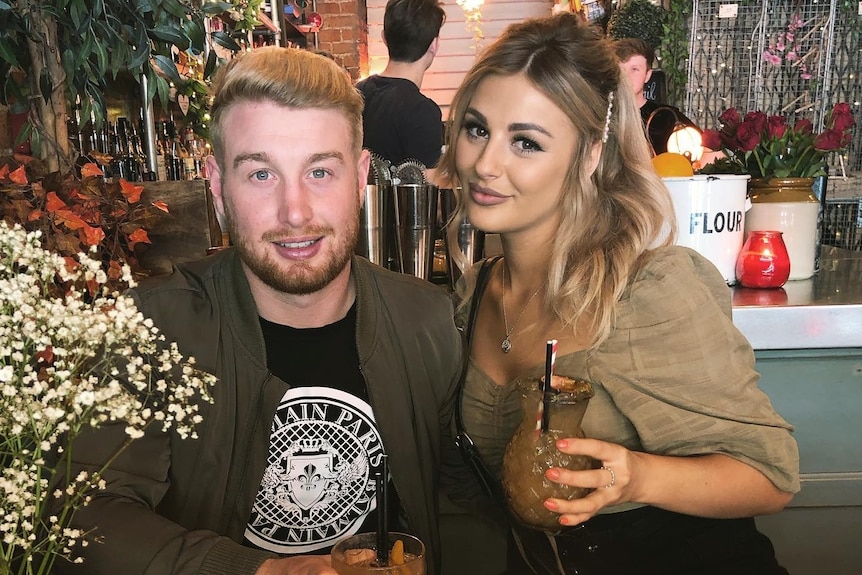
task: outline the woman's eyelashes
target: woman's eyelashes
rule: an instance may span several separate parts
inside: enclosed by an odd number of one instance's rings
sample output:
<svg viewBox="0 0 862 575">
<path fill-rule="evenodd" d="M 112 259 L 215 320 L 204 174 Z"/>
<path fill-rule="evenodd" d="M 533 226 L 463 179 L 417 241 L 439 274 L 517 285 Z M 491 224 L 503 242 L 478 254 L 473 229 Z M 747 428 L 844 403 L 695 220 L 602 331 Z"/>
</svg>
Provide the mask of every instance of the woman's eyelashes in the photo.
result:
<svg viewBox="0 0 862 575">
<path fill-rule="evenodd" d="M 488 131 L 485 126 L 476 120 L 465 120 L 463 128 L 469 139 L 487 139 L 488 135 Z"/>
<path fill-rule="evenodd" d="M 523 155 L 544 151 L 544 148 L 534 139 L 521 133 L 516 132 L 511 135 L 511 144 L 518 154 Z M 486 126 L 480 122 L 474 119 L 469 119 L 464 122 L 464 130 L 468 138 L 472 140 L 487 140 L 490 136 L 490 132 Z"/>
<path fill-rule="evenodd" d="M 543 151 L 542 146 L 534 140 L 524 135 L 516 135 L 513 139 L 513 145 L 522 153 L 526 154 Z"/>
</svg>

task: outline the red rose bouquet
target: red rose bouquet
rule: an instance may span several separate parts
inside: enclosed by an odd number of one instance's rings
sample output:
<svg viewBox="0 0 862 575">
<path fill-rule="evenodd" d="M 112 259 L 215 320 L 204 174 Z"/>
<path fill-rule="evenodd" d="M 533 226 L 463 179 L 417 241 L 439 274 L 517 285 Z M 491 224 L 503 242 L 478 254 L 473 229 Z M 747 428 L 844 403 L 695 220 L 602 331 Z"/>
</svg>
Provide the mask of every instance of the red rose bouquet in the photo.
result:
<svg viewBox="0 0 862 575">
<path fill-rule="evenodd" d="M 720 130 L 705 130 L 703 134 L 704 146 L 716 150 L 722 150 L 727 158 L 713 166 L 704 168 L 700 173 L 748 173 L 754 178 L 818 177 L 825 174 L 825 157 L 827 153 L 843 149 L 850 143 L 855 120 L 848 103 L 837 103 L 827 115 L 825 130 L 815 135 L 812 123 L 807 119 L 800 119 L 792 126 L 788 125 L 786 117 L 777 115 L 769 116 L 759 111 L 749 112 L 743 117 L 737 109 L 729 108 L 719 116 L 722 126 Z"/>
</svg>

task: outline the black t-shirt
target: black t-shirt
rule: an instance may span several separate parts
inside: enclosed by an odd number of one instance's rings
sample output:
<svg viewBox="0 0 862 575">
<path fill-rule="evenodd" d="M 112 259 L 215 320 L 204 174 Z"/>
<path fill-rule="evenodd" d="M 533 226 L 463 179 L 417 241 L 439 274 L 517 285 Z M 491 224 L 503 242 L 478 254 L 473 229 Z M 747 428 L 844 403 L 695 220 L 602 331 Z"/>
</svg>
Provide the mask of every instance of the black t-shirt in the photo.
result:
<svg viewBox="0 0 862 575">
<path fill-rule="evenodd" d="M 338 540 L 358 532 L 374 532 L 377 526 L 377 513 L 375 473 L 379 470 L 383 446 L 368 399 L 366 383 L 360 371 L 355 339 L 356 311 L 355 304 L 341 321 L 318 328 L 297 329 L 260 319 L 267 352 L 267 364 L 270 372 L 291 386 L 282 399 L 272 423 L 268 462 L 245 534 L 245 544 L 281 554 L 327 553 Z M 391 526 L 399 512 L 399 504 L 391 480 L 387 489 Z"/>
<path fill-rule="evenodd" d="M 357 87 L 362 94 L 365 101 L 363 116 L 363 146 L 389 161 L 395 166 L 409 159 L 419 160 L 428 168 L 436 167 L 440 157 L 443 143 L 443 127 L 441 110 L 435 102 L 422 94 L 417 86 L 411 80 L 373 75 L 358 83 Z"/>
</svg>

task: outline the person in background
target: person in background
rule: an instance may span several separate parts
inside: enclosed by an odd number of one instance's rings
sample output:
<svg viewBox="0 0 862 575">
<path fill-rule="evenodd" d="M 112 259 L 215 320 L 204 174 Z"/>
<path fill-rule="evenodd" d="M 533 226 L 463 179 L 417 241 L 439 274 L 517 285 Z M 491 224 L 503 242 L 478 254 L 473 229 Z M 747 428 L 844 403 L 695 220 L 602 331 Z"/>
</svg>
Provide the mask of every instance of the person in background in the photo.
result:
<svg viewBox="0 0 862 575">
<path fill-rule="evenodd" d="M 143 313 L 203 369 L 218 376 L 213 405 L 203 405 L 199 439 L 186 441 L 155 428 L 133 443 L 109 468 L 106 487 L 75 518 L 76 527 L 93 530 L 102 541 L 85 547 L 82 566 L 65 565 L 62 572 L 176 574 L 334 575 L 327 553 L 337 541 L 359 531 L 375 531 L 379 520 L 375 473 L 384 473 L 383 454 L 389 455 L 389 528 L 415 533 L 426 545 L 429 574 L 439 570 L 437 491 L 440 462 L 461 368 L 462 342 L 452 318 L 452 305 L 446 294 L 427 282 L 385 270 L 354 255 L 361 201 L 369 167 L 369 153 L 362 149 L 362 98 L 337 63 L 304 50 L 266 47 L 240 54 L 221 69 L 214 83 L 211 130 L 214 154 L 207 159 L 214 201 L 235 245 L 203 260 L 180 266 L 167 278 L 142 284 L 131 292 Z M 75 460 L 83 468 L 105 459 L 123 438 L 122 425 L 98 430 L 74 447 Z"/>
<path fill-rule="evenodd" d="M 501 235 L 503 257 L 469 269 L 457 287 L 457 323 L 465 330 L 474 299 L 478 306 L 461 401 L 463 427 L 476 445 L 484 475 L 499 483 L 505 446 L 522 419 L 517 379 L 543 375 L 546 340 L 558 339 L 555 374 L 590 381 L 594 389 L 582 425 L 586 438 L 566 438 L 555 443 L 562 453 L 593 457 L 597 468 L 576 471 L 554 466 L 545 473 L 547 480 L 592 490 L 580 500 L 547 499 L 543 506 L 559 514 L 559 530 L 543 532 L 512 524 L 513 539 L 522 556 L 511 560 L 512 573 L 604 575 L 783 574 L 769 540 L 756 529 L 753 516 L 781 511 L 799 488 L 798 451 L 789 426 L 758 388 L 752 348 L 731 321 L 731 295 L 720 272 L 696 251 L 672 244 L 676 233 L 670 195 L 652 168 L 638 110 L 608 39 L 570 13 L 511 24 L 479 57 L 453 98 L 452 127 L 439 169 L 463 190 L 455 218 L 465 215 L 476 228 Z M 459 501 L 469 506 L 486 497 L 467 476 L 446 478 L 463 486 Z M 490 266 L 485 291 L 475 293 L 478 266 Z"/>
<path fill-rule="evenodd" d="M 678 108 L 648 99 L 644 93 L 644 88 L 652 76 L 652 71 L 655 58 L 655 51 L 646 42 L 638 38 L 625 38 L 614 41 L 614 49 L 619 60 L 619 64 L 635 98 L 636 104 L 639 108 L 644 125 L 648 130 L 648 136 L 650 144 L 655 154 L 659 154 L 667 151 L 667 142 L 677 122 L 689 125 L 696 126 L 694 122 L 684 115 Z"/>
<path fill-rule="evenodd" d="M 420 92 L 425 73 L 431 65 L 439 49 L 439 34 L 446 17 L 443 5 L 439 0 L 388 0 L 384 13 L 383 36 L 390 57 L 384 70 L 356 83 L 365 101 L 363 116 L 364 139 L 363 146 L 396 166 L 407 160 L 419 160 L 427 169 L 426 180 L 433 181 L 443 142 L 443 127 L 441 110 L 435 102 Z"/>
</svg>

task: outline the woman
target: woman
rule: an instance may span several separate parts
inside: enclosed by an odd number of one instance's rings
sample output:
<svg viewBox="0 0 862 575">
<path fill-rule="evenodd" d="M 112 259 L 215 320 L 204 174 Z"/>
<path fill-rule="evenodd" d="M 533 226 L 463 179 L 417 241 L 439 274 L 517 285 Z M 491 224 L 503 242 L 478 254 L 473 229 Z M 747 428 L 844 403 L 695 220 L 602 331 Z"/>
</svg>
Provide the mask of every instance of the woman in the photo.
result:
<svg viewBox="0 0 862 575">
<path fill-rule="evenodd" d="M 461 404 L 465 426 L 490 474 L 499 480 L 505 446 L 521 419 L 516 379 L 542 375 L 546 340 L 558 339 L 556 374 L 590 380 L 595 391 L 582 425 L 588 439 L 559 440 L 559 451 L 593 457 L 602 468 L 578 471 L 551 468 L 546 476 L 556 482 L 595 489 L 581 500 L 548 499 L 543 505 L 559 514 L 560 532 L 543 533 L 515 526 L 515 541 L 534 573 L 622 574 L 787 573 L 776 563 L 770 542 L 755 530 L 752 516 L 780 511 L 798 490 L 798 452 L 788 426 L 758 389 L 752 348 L 731 322 L 729 291 L 720 273 L 706 260 L 687 248 L 673 246 L 673 211 L 668 192 L 652 169 L 640 117 L 611 48 L 600 32 L 566 13 L 512 25 L 480 56 L 452 101 L 452 129 L 441 167 L 462 190 L 455 219 L 465 215 L 476 228 L 502 236 L 503 258 L 493 264 L 483 294 L 475 295 L 475 273 L 466 274 L 459 287 L 461 326 L 465 324 L 473 295 L 479 298 Z"/>
</svg>

